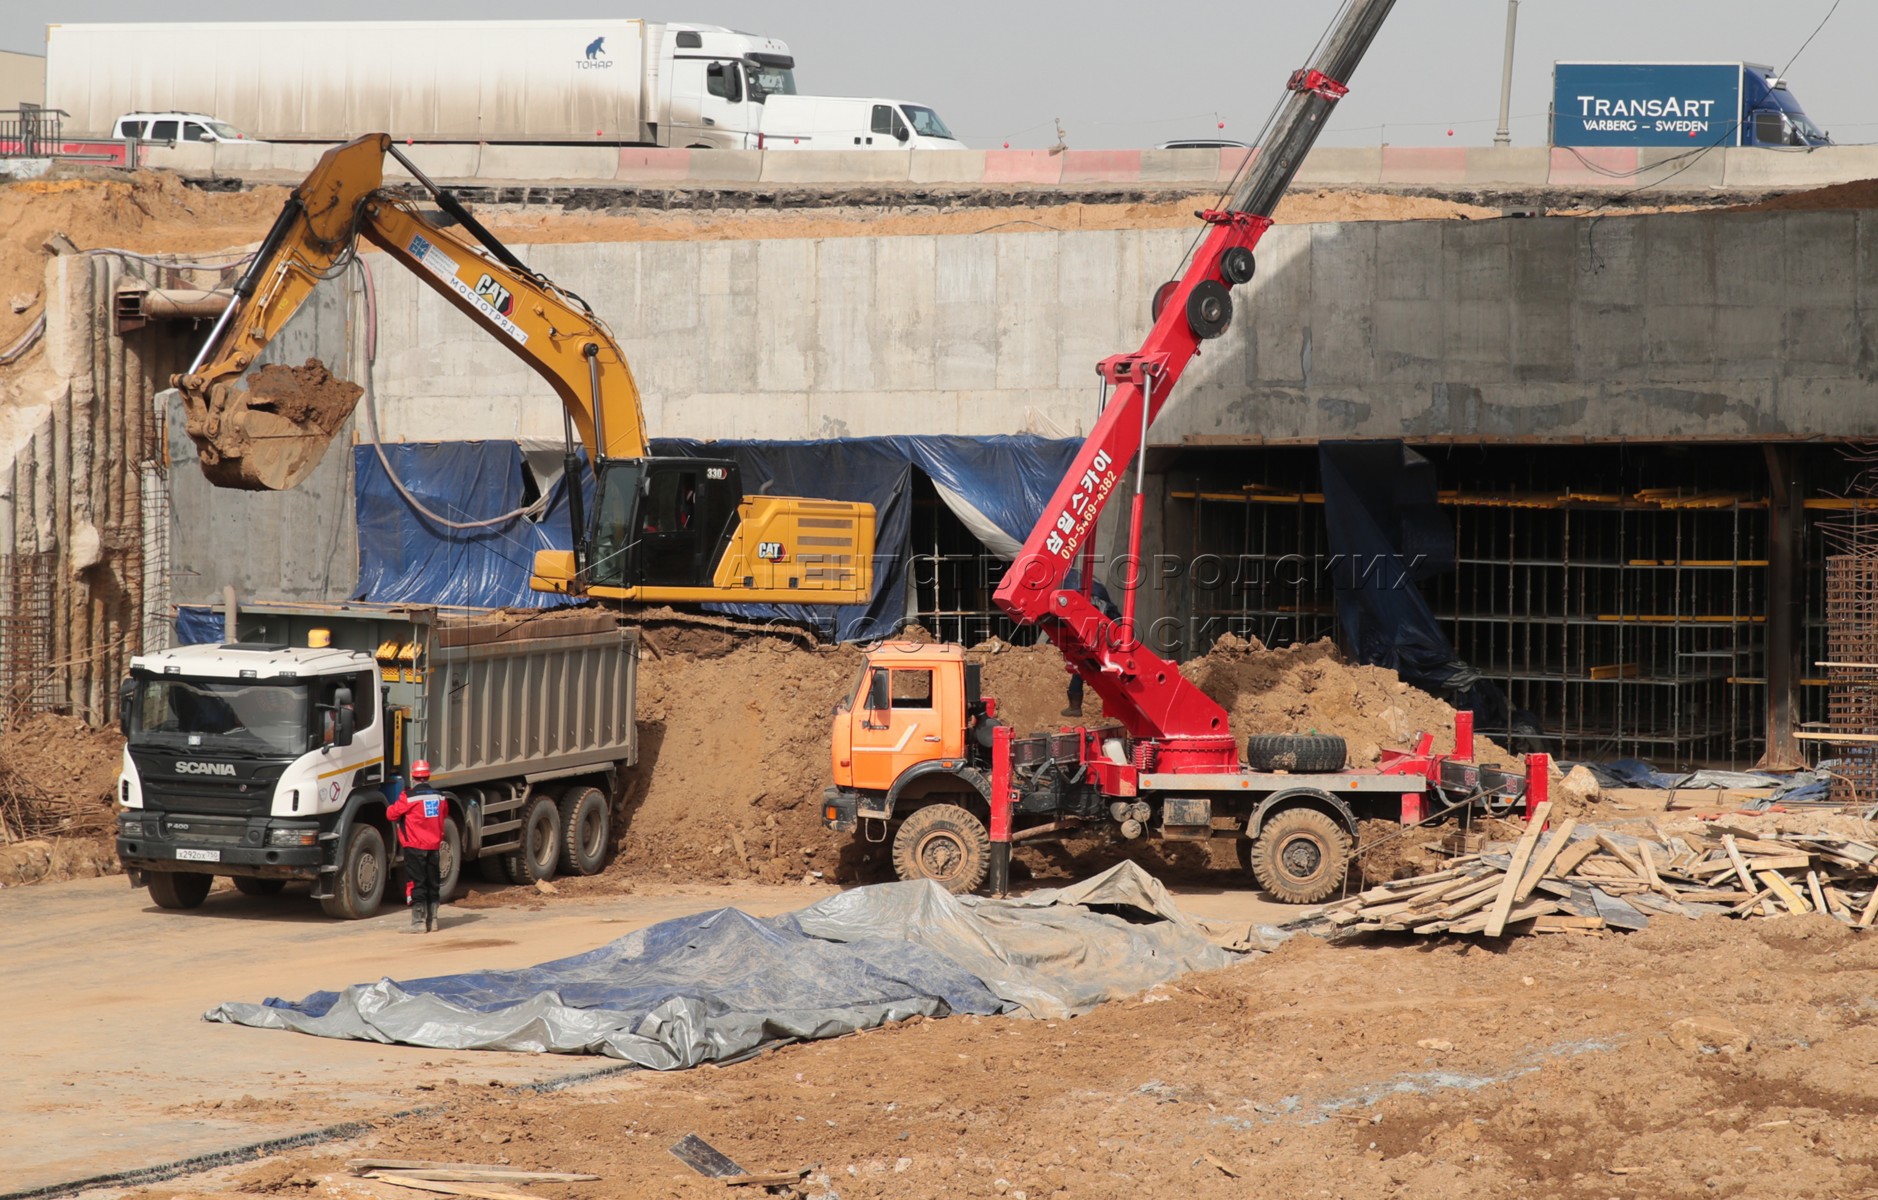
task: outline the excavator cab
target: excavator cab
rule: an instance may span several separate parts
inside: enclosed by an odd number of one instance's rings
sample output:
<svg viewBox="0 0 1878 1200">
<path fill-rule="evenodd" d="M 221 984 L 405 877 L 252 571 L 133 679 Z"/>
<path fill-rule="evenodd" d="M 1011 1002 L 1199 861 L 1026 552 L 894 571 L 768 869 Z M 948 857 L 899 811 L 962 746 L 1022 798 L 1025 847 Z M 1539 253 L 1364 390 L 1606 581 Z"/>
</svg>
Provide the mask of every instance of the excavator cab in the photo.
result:
<svg viewBox="0 0 1878 1200">
<path fill-rule="evenodd" d="M 599 475 L 595 515 L 586 563 L 586 580 L 591 587 L 712 587 L 717 567 L 737 527 L 743 493 L 739 468 L 732 461 L 685 458 L 647 458 L 605 461 Z"/>
</svg>

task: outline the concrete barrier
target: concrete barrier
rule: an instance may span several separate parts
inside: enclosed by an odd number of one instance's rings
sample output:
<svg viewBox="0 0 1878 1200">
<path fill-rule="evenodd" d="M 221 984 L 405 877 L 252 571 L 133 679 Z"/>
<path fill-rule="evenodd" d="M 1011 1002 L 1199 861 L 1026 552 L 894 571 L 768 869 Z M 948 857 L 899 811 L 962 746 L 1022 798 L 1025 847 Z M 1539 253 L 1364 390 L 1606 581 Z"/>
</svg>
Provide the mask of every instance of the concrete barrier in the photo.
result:
<svg viewBox="0 0 1878 1200">
<path fill-rule="evenodd" d="M 1522 186 L 1544 186 L 1548 181 L 1550 155 L 1546 147 L 1520 147 L 1486 148 L 1466 149 L 1465 183 Z"/>
<path fill-rule="evenodd" d="M 761 179 L 766 156 L 763 152 L 752 150 L 733 150 L 706 149 L 683 151 L 690 155 L 686 179 L 690 181 L 715 183 L 730 182 L 756 183 Z"/>
<path fill-rule="evenodd" d="M 640 183 L 680 182 L 689 179 L 694 151 L 683 149 L 623 147 L 617 151 L 615 178 L 619 182 Z"/>
<path fill-rule="evenodd" d="M 1381 152 L 1380 182 L 1387 185 L 1459 185 L 1468 182 L 1468 150 L 1463 147 L 1409 148 L 1403 147 L 1384 147 Z"/>
<path fill-rule="evenodd" d="M 1296 177 L 1298 182 L 1316 186 L 1374 186 L 1382 181 L 1385 150 L 1381 148 L 1366 148 L 1326 147 L 1318 150 L 1307 156 Z M 1235 160 L 1241 156 L 1236 152 L 1232 153 Z"/>
<path fill-rule="evenodd" d="M 1207 186 L 1232 180 L 1256 150 L 1110 150 L 810 151 L 702 150 L 571 145 L 567 146 L 465 145 L 414 146 L 413 155 L 431 178 L 456 183 L 584 182 L 659 185 L 767 182 L 792 185 L 893 184 L 1124 186 L 1141 183 Z M 1509 187 L 1739 189 L 1803 188 L 1878 177 L 1878 146 L 1823 147 L 1811 151 L 1719 148 L 1390 147 L 1320 147 L 1307 157 L 1296 177 L 1300 184 L 1323 187 Z M 241 142 L 144 147 L 145 165 L 191 173 L 274 182 L 302 179 L 327 146 L 309 144 Z M 407 178 L 397 164 L 387 164 L 387 177 Z"/>
<path fill-rule="evenodd" d="M 613 182 L 618 172 L 618 153 L 614 147 L 489 145 L 482 146 L 476 177 L 485 181 L 514 180 Z M 422 159 L 412 155 L 419 166 L 424 166 Z"/>
<path fill-rule="evenodd" d="M 975 150 L 935 150 L 911 153 L 909 163 L 910 181 L 917 183 L 953 183 L 984 180 L 986 172 L 987 151 Z"/>
<path fill-rule="evenodd" d="M 1556 186 L 1611 186 L 1634 180 L 1639 164 L 1639 152 L 1636 148 L 1618 147 L 1595 147 L 1591 148 L 1555 148 L 1550 151 L 1547 182 Z"/>
<path fill-rule="evenodd" d="M 1077 151 L 1069 150 L 1061 155 L 1060 183 L 1137 183 L 1142 178 L 1142 151 L 1132 150 Z"/>
<path fill-rule="evenodd" d="M 764 151 L 760 179 L 766 183 L 872 183 L 903 182 L 909 179 L 911 168 L 909 158 L 915 152 L 904 150 L 849 152 L 812 151 Z"/>
<path fill-rule="evenodd" d="M 1677 188 L 1718 188 L 1722 186 L 1726 157 L 1732 151 L 1724 149 L 1703 150 L 1698 144 L 1688 149 L 1672 148 L 1644 148 L 1639 151 L 1639 172 L 1634 186 L 1652 186 L 1668 183 Z"/>
<path fill-rule="evenodd" d="M 1820 186 L 1878 177 L 1878 146 L 1839 146 L 1806 151 L 1799 150 L 1747 148 L 1731 149 L 1725 155 L 1723 186 L 1758 190 L 1775 187 Z"/>
<path fill-rule="evenodd" d="M 986 152 L 985 170 L 982 183 L 1024 183 L 1053 184 L 1059 182 L 1061 169 L 1060 157 L 1045 150 L 995 150 Z"/>
</svg>

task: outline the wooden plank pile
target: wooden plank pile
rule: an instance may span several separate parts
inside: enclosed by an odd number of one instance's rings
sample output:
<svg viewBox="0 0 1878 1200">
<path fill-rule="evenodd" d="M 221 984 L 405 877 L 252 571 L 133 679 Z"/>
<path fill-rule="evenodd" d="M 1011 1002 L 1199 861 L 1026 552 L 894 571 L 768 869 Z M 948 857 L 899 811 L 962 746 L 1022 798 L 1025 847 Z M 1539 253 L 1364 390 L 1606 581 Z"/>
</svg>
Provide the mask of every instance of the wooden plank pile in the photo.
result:
<svg viewBox="0 0 1878 1200">
<path fill-rule="evenodd" d="M 477 1200 L 544 1200 L 537 1194 L 519 1190 L 515 1185 L 531 1183 L 573 1183 L 599 1181 L 598 1175 L 571 1172 L 523 1170 L 512 1166 L 391 1159 L 353 1159 L 346 1164 L 356 1176 L 404 1190 L 396 1194 L 419 1200 L 419 1195 L 434 1198 L 439 1195 L 473 1198 Z"/>
<path fill-rule="evenodd" d="M 1869 928 L 1878 914 L 1878 845 L 1830 835 L 1764 837 L 1726 826 L 1710 825 L 1709 836 L 1668 837 L 1658 842 L 1594 829 L 1569 819 L 1550 831 L 1543 830 L 1550 806 L 1543 803 L 1510 853 L 1461 853 L 1442 871 L 1379 885 L 1323 910 L 1320 918 L 1341 933 L 1392 932 L 1502 935 L 1644 927 L 1650 915 L 1776 917 L 1822 911 L 1849 925 Z"/>
</svg>

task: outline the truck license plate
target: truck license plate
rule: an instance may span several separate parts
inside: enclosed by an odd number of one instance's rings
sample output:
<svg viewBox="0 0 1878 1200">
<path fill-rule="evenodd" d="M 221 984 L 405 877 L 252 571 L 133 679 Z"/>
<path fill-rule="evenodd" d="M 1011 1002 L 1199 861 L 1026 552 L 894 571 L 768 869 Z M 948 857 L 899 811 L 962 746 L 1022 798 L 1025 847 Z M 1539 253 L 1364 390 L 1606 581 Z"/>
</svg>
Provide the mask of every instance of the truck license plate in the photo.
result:
<svg viewBox="0 0 1878 1200">
<path fill-rule="evenodd" d="M 186 861 L 217 862 L 221 861 L 221 852 L 217 850 L 209 850 L 186 848 L 178 848 L 175 853 L 176 859 Z"/>
</svg>

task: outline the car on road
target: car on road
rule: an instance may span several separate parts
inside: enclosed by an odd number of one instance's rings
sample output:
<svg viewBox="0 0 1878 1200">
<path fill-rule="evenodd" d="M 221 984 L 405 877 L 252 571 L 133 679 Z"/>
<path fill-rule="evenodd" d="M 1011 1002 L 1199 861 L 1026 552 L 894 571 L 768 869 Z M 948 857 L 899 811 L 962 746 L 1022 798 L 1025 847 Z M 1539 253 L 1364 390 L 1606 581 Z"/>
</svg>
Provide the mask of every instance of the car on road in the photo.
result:
<svg viewBox="0 0 1878 1200">
<path fill-rule="evenodd" d="M 122 115 L 114 122 L 112 137 L 118 139 L 133 139 L 157 142 L 190 142 L 194 143 L 245 142 L 254 141 L 233 125 L 202 113 L 175 111 L 159 112 L 135 112 Z"/>
</svg>

